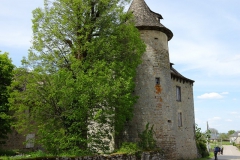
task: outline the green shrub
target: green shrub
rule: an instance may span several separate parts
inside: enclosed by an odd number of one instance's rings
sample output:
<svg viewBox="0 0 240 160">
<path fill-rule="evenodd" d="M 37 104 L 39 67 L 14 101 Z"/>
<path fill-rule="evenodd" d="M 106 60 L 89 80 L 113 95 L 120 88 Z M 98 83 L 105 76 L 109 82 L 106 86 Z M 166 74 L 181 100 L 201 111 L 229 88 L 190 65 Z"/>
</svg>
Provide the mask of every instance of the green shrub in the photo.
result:
<svg viewBox="0 0 240 160">
<path fill-rule="evenodd" d="M 240 148 L 240 144 L 236 144 L 236 146 L 239 150 Z"/>
<path fill-rule="evenodd" d="M 197 145 L 197 146 L 199 153 L 203 156 L 201 157 L 205 157 L 209 156 L 209 152 L 207 150 L 206 144 L 204 142 L 201 141 L 196 143 Z"/>
<path fill-rule="evenodd" d="M 153 127 L 154 126 L 153 124 L 151 128 L 149 128 L 149 123 L 147 123 L 146 126 L 145 130 L 141 133 L 139 134 L 140 142 L 138 143 L 140 148 L 143 150 L 152 150 L 156 148 L 156 141 L 153 136 L 154 132 Z"/>
<path fill-rule="evenodd" d="M 117 153 L 128 154 L 132 154 L 138 152 L 140 150 L 137 144 L 135 143 L 129 142 L 126 142 L 122 143 L 122 144 L 120 148 L 117 152 Z"/>
<path fill-rule="evenodd" d="M 0 150 L 0 156 L 12 156 L 16 155 L 17 151 L 11 150 Z"/>
<path fill-rule="evenodd" d="M 201 132 L 201 128 L 198 128 L 197 124 L 196 123 L 195 130 L 195 136 L 197 148 L 199 152 L 202 156 L 202 157 L 206 157 L 210 155 L 209 154 L 207 150 L 206 144 L 207 142 L 206 137 L 207 135 Z"/>
</svg>

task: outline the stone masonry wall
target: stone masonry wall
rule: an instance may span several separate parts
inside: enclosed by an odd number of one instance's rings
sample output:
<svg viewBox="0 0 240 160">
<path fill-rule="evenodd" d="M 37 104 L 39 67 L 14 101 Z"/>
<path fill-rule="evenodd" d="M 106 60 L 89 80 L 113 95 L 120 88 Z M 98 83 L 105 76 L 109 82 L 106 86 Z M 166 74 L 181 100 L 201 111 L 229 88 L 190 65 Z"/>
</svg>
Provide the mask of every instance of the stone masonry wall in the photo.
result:
<svg viewBox="0 0 240 160">
<path fill-rule="evenodd" d="M 169 60 L 168 47 L 168 40 L 166 34 L 159 31 L 149 30 L 140 30 L 141 36 L 145 43 L 147 47 L 145 52 L 142 57 L 142 64 L 138 67 L 137 71 L 136 82 L 135 94 L 139 96 L 138 102 L 134 105 L 134 116 L 128 127 L 128 137 L 129 141 L 138 141 L 138 134 L 142 132 L 145 128 L 146 124 L 154 125 L 155 137 L 158 147 L 162 148 L 165 152 L 168 159 L 174 160 L 176 158 L 176 154 L 174 151 L 176 146 L 175 131 L 174 133 L 173 122 L 174 111 L 171 102 L 171 81 Z M 157 84 L 157 78 L 160 81 Z"/>
<path fill-rule="evenodd" d="M 8 134 L 8 139 L 6 140 L 6 144 L 0 145 L 0 149 L 1 148 L 5 150 L 21 149 L 24 149 L 25 147 L 26 146 L 22 143 L 26 141 L 26 137 L 21 134 L 20 135 L 17 131 L 13 130 L 12 133 Z"/>
<path fill-rule="evenodd" d="M 125 154 L 113 155 L 104 155 L 94 156 L 76 157 L 48 157 L 32 158 L 28 158 L 28 160 L 167 160 L 162 153 L 158 152 L 144 152 L 140 154 L 130 155 Z"/>
<path fill-rule="evenodd" d="M 176 123 L 176 141 L 177 155 L 178 159 L 193 159 L 197 158 L 197 151 L 195 139 L 195 123 L 194 112 L 193 91 L 193 84 L 189 82 L 185 82 L 180 79 L 172 79 L 172 88 L 173 98 L 174 96 L 173 105 L 175 109 L 176 107 L 176 112 L 174 117 L 176 117 L 175 121 Z M 181 89 L 181 101 L 177 101 L 176 92 L 176 86 L 179 86 Z M 182 115 L 182 126 L 178 126 L 178 121 L 179 113 L 183 114 Z"/>
</svg>

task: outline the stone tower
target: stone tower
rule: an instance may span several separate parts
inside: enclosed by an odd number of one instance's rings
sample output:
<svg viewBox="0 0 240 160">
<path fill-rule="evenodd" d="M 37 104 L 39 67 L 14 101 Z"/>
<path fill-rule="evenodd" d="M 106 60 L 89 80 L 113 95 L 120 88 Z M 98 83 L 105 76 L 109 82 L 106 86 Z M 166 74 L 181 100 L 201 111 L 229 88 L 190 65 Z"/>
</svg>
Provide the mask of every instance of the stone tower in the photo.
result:
<svg viewBox="0 0 240 160">
<path fill-rule="evenodd" d="M 167 159 L 196 158 L 197 156 L 197 151 L 194 136 L 194 117 L 193 96 L 192 87 L 193 81 L 184 77 L 175 70 L 170 63 L 169 57 L 168 42 L 173 37 L 173 33 L 159 22 L 163 19 L 161 15 L 150 10 L 144 0 L 133 0 L 128 11 L 133 13 L 135 20 L 135 25 L 139 30 L 142 39 L 146 45 L 146 51 L 142 57 L 142 64 L 138 66 L 137 70 L 135 94 L 139 96 L 138 102 L 134 105 L 134 116 L 131 122 L 129 123 L 127 131 L 128 141 L 138 141 L 138 134 L 142 132 L 145 128 L 147 123 L 154 125 L 155 137 L 157 141 L 157 146 L 163 149 L 165 152 Z M 186 87 L 186 97 L 188 97 L 187 102 L 183 102 L 177 98 L 179 98 L 177 94 L 181 94 L 184 91 Z M 182 145 L 178 143 L 186 143 L 189 147 L 183 146 L 193 151 L 185 156 L 184 153 L 188 152 L 188 149 L 178 149 Z M 186 122 L 188 130 L 186 132 L 182 125 Z M 183 134 L 188 133 L 187 136 L 179 135 L 179 133 Z M 182 115 L 188 115 L 185 119 Z M 179 129 L 184 131 L 179 132 Z M 185 84 L 183 87 L 181 83 Z"/>
</svg>

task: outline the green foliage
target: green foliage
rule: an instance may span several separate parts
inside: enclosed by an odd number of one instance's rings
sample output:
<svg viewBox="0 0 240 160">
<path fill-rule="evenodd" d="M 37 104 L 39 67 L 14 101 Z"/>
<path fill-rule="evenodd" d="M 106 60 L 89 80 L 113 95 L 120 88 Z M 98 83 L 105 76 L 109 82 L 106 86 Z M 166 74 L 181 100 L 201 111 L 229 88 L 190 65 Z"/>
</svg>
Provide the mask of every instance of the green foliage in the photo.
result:
<svg viewBox="0 0 240 160">
<path fill-rule="evenodd" d="M 208 154 L 210 155 L 202 158 L 194 159 L 197 160 L 208 160 L 213 158 L 214 157 L 214 153 L 212 152 L 211 152 Z"/>
<path fill-rule="evenodd" d="M 1 53 L 1 50 L 0 53 L 0 144 L 5 143 L 5 141 L 4 141 L 7 137 L 7 132 L 8 134 L 11 130 L 11 125 L 10 127 L 11 119 L 9 109 L 9 101 L 8 103 L 9 93 L 8 88 L 10 85 L 12 80 L 13 74 L 14 65 L 13 65 L 11 60 L 8 56 L 8 53 Z"/>
<path fill-rule="evenodd" d="M 123 129 L 124 123 L 132 117 L 133 106 L 138 97 L 132 95 L 135 86 L 134 81 L 136 73 L 136 68 L 141 62 L 141 55 L 145 50 L 145 46 L 141 39 L 138 31 L 135 27 L 131 20 L 131 13 L 123 13 L 123 4 L 129 0 L 100 0 L 96 1 L 84 0 L 56 0 L 52 3 L 46 0 L 44 9 L 37 8 L 33 13 L 33 44 L 30 50 L 28 57 L 22 60 L 23 66 L 15 71 L 15 80 L 11 87 L 12 91 L 11 98 L 11 108 L 15 113 L 14 115 L 17 120 L 14 126 L 20 131 L 31 133 L 37 133 L 37 137 L 36 142 L 42 146 L 49 152 L 53 154 L 58 154 L 62 152 L 81 153 L 97 152 L 100 151 L 104 152 L 108 150 L 111 138 L 118 134 Z"/>
<path fill-rule="evenodd" d="M 137 153 L 141 151 L 148 151 L 156 149 L 156 140 L 154 138 L 154 131 L 153 129 L 154 125 L 152 125 L 150 129 L 149 124 L 148 122 L 145 127 L 145 130 L 140 133 L 139 136 L 139 142 L 135 143 L 130 142 L 126 142 L 122 143 L 121 147 L 120 148 L 117 152 L 118 153 L 126 153 L 130 154 Z"/>
<path fill-rule="evenodd" d="M 16 151 L 10 150 L 4 150 L 0 149 L 0 156 L 12 156 L 16 155 Z"/>
<path fill-rule="evenodd" d="M 117 153 L 124 154 L 133 154 L 139 151 L 141 149 L 139 148 L 137 143 L 128 142 L 124 142 L 121 146 L 119 150 L 118 149 Z"/>
<path fill-rule="evenodd" d="M 220 133 L 219 135 L 219 139 L 224 140 L 228 140 L 229 138 L 228 134 L 224 133 Z"/>
<path fill-rule="evenodd" d="M 202 156 L 202 157 L 206 157 L 209 156 L 209 153 L 208 153 L 206 145 L 207 141 L 208 131 L 207 134 L 201 132 L 201 128 L 198 128 L 197 124 L 196 123 L 195 130 L 195 138 L 197 147 L 199 152 Z"/>
<path fill-rule="evenodd" d="M 153 136 L 154 132 L 153 127 L 154 125 L 151 126 L 151 128 L 149 128 L 149 123 L 147 123 L 146 126 L 145 130 L 141 133 L 139 135 L 140 140 L 139 145 L 139 147 L 143 150 L 152 150 L 156 148 L 156 141 Z"/>
<path fill-rule="evenodd" d="M 235 133 L 235 130 L 229 130 L 227 134 L 228 136 L 228 137 Z"/>
<path fill-rule="evenodd" d="M 228 140 L 224 140 L 226 141 L 222 141 L 221 144 L 224 145 L 231 145 L 230 141 Z"/>
<path fill-rule="evenodd" d="M 208 130 L 205 132 L 206 140 L 210 141 L 211 136 L 211 132 L 212 131 Z"/>
<path fill-rule="evenodd" d="M 36 157 L 46 157 L 50 155 L 48 155 L 44 152 L 41 150 L 37 150 L 39 151 L 32 152 L 27 155 L 30 155 L 31 158 Z"/>
<path fill-rule="evenodd" d="M 240 144 L 236 144 L 235 146 L 240 150 Z"/>
</svg>

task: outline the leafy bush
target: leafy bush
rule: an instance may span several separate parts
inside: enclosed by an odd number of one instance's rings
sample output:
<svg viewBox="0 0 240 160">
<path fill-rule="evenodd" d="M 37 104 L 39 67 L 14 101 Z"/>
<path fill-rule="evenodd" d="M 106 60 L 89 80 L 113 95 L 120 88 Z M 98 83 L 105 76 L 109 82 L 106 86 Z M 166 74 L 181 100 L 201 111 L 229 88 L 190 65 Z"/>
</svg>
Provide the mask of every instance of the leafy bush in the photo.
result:
<svg viewBox="0 0 240 160">
<path fill-rule="evenodd" d="M 236 144 L 236 146 L 239 150 L 240 148 L 240 144 Z"/>
<path fill-rule="evenodd" d="M 209 156 L 209 152 L 207 150 L 206 144 L 203 142 L 197 142 L 197 146 L 198 150 L 202 157 L 206 157 Z"/>
<path fill-rule="evenodd" d="M 206 138 L 207 134 L 206 136 L 205 134 L 201 132 L 201 128 L 198 128 L 197 124 L 195 127 L 195 135 L 197 148 L 202 157 L 206 157 L 210 155 L 209 154 L 207 150 L 206 144 L 207 142 Z"/>
<path fill-rule="evenodd" d="M 149 123 L 147 123 L 146 126 L 145 130 L 141 133 L 139 135 L 140 140 L 139 145 L 140 148 L 144 150 L 151 150 L 156 148 L 156 141 L 153 136 L 154 132 L 153 127 L 154 126 L 153 124 L 151 128 L 149 128 Z"/>
<path fill-rule="evenodd" d="M 140 149 L 137 144 L 138 143 L 128 142 L 124 142 L 121 147 L 118 151 L 117 153 L 122 153 L 120 154 L 124 153 L 123 154 L 125 153 L 128 154 L 132 154 L 138 152 Z"/>
<path fill-rule="evenodd" d="M 117 152 L 118 153 L 126 153 L 128 154 L 139 153 L 144 150 L 147 151 L 152 150 L 156 148 L 156 140 L 155 140 L 153 135 L 154 133 L 153 126 L 155 125 L 152 125 L 150 129 L 149 124 L 150 123 L 147 123 L 145 129 L 142 133 L 139 134 L 139 137 L 140 141 L 136 143 L 130 142 L 126 142 L 122 143 L 121 147 L 120 148 Z"/>
<path fill-rule="evenodd" d="M 12 156 L 16 155 L 16 151 L 8 150 L 0 150 L 0 156 Z"/>
</svg>

